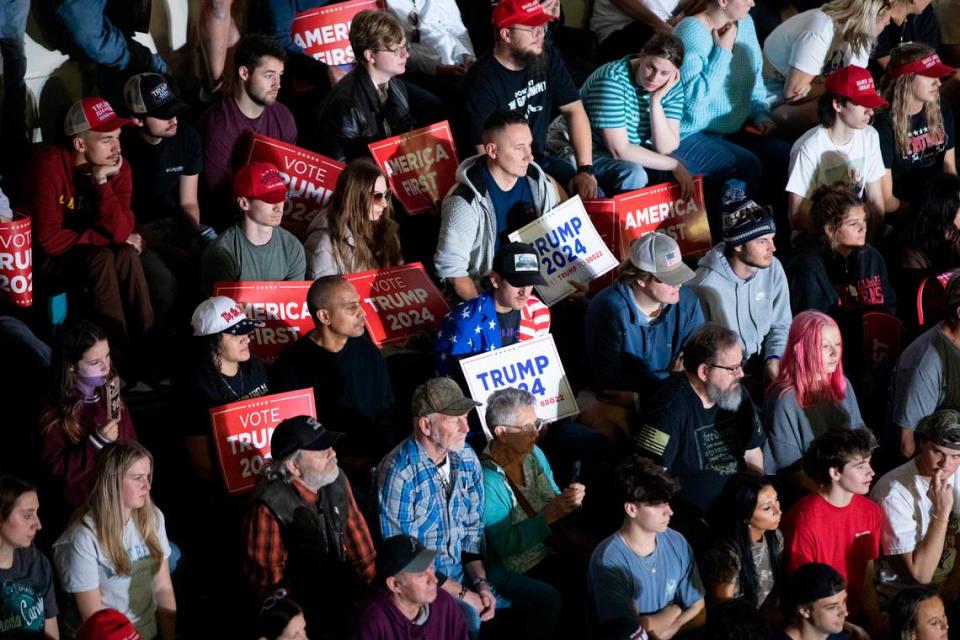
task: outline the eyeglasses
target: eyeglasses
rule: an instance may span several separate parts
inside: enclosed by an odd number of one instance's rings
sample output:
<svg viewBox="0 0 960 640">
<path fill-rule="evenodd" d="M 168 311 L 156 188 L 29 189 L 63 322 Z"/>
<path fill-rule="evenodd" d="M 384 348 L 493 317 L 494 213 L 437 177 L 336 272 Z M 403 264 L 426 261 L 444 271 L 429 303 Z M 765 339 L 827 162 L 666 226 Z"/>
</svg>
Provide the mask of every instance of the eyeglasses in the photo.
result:
<svg viewBox="0 0 960 640">
<path fill-rule="evenodd" d="M 413 28 L 410 37 L 410 42 L 419 43 L 421 38 L 421 34 L 419 29 L 420 15 L 416 8 L 410 11 L 407 17 L 410 24 Z"/>
<path fill-rule="evenodd" d="M 286 589 L 281 588 L 276 591 L 274 595 L 265 599 L 261 607 L 261 613 L 267 611 L 275 606 L 279 602 L 287 598 L 289 594 Z"/>
<path fill-rule="evenodd" d="M 707 366 L 714 368 L 718 368 L 734 373 L 738 372 L 743 373 L 747 364 L 747 360 L 742 360 L 739 364 L 732 366 L 727 366 L 714 363 L 707 363 Z"/>
<path fill-rule="evenodd" d="M 374 52 L 386 52 L 390 53 L 399 57 L 409 56 L 410 52 L 410 45 L 405 43 L 393 49 L 375 49 Z"/>
<path fill-rule="evenodd" d="M 506 428 L 515 430 L 527 435 L 540 432 L 545 424 L 545 420 L 537 418 L 534 422 L 523 425 L 499 425 Z"/>
<path fill-rule="evenodd" d="M 547 29 L 546 25 L 540 25 L 542 26 L 528 28 L 516 26 L 508 27 L 512 30 L 527 32 L 534 36 L 541 35 L 546 33 Z"/>
<path fill-rule="evenodd" d="M 374 191 L 369 192 L 371 193 L 373 202 L 377 204 L 388 203 L 392 195 L 392 191 L 388 189 L 382 192 Z"/>
</svg>

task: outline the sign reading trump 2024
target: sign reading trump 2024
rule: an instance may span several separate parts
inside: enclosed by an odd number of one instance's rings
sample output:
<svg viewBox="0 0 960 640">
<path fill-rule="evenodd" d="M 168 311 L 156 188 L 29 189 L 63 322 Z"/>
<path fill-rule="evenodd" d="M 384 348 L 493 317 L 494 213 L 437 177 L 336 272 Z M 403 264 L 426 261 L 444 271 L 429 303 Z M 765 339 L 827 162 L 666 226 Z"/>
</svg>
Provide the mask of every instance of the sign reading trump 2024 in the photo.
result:
<svg viewBox="0 0 960 640">
<path fill-rule="evenodd" d="M 450 310 L 449 305 L 419 262 L 406 265 L 368 271 L 345 276 L 353 285 L 359 294 L 366 314 L 365 322 L 370 337 L 378 347 L 402 341 L 413 335 L 424 333 L 434 333 L 439 327 L 441 320 Z"/>
<path fill-rule="evenodd" d="M 302 240 L 306 238 L 308 226 L 313 219 L 329 201 L 332 196 L 336 183 L 345 166 L 343 163 L 333 160 L 299 147 L 265 136 L 254 134 L 251 139 L 248 162 L 269 162 L 278 168 L 287 187 L 287 196 L 281 226 Z"/>
<path fill-rule="evenodd" d="M 239 493 L 253 488 L 262 474 L 266 463 L 270 460 L 270 439 L 277 425 L 285 419 L 301 415 L 316 417 L 313 388 L 304 389 L 239 401 L 210 409 L 210 414 L 214 440 L 221 469 L 228 493 Z"/>
<path fill-rule="evenodd" d="M 546 335 L 460 360 L 460 365 L 468 385 L 471 397 L 478 402 L 484 403 L 493 392 L 506 387 L 517 387 L 529 391 L 536 400 L 536 413 L 538 418 L 551 422 L 579 413 L 579 409 L 569 384 L 552 335 Z M 484 429 L 488 429 L 484 419 L 484 407 L 480 407 L 480 416 Z"/>
<path fill-rule="evenodd" d="M 18 307 L 31 307 L 33 300 L 31 221 L 31 217 L 17 217 L 10 221 L 0 220 L 0 298 L 5 298 Z"/>
<path fill-rule="evenodd" d="M 329 65 L 337 66 L 350 64 L 355 61 L 355 56 L 349 41 L 349 32 L 351 23 L 356 14 L 364 10 L 381 10 L 385 8 L 382 0 L 354 0 L 305 10 L 296 15 L 291 25 L 291 37 L 295 43 L 311 56 Z"/>
<path fill-rule="evenodd" d="M 683 198 L 679 184 L 673 182 L 656 185 L 639 190 L 619 195 L 614 198 L 619 228 L 621 260 L 629 258 L 630 246 L 635 239 L 655 230 L 675 238 L 684 256 L 694 256 L 707 252 L 712 246 L 705 204 L 702 176 L 694 176 L 694 192 L 690 198 Z"/>
<path fill-rule="evenodd" d="M 532 245 L 539 255 L 541 272 L 547 282 L 547 286 L 537 286 L 538 295 L 545 304 L 551 305 L 577 290 L 570 282 L 575 281 L 585 285 L 616 267 L 618 262 L 593 225 L 579 197 L 575 196 L 544 215 L 509 235 L 510 240 Z"/>
<path fill-rule="evenodd" d="M 255 355 L 269 361 L 276 359 L 281 351 L 311 331 L 314 325 L 306 300 L 311 281 L 249 281 L 220 283 L 214 285 L 214 296 L 228 296 L 240 304 L 248 318 L 263 321 L 266 326 L 256 329 L 251 336 L 250 349 Z"/>
<path fill-rule="evenodd" d="M 456 181 L 456 171 L 459 163 L 449 125 L 444 121 L 439 123 L 368 145 L 374 160 L 388 177 L 391 189 L 410 215 L 430 211 L 446 194 Z"/>
</svg>

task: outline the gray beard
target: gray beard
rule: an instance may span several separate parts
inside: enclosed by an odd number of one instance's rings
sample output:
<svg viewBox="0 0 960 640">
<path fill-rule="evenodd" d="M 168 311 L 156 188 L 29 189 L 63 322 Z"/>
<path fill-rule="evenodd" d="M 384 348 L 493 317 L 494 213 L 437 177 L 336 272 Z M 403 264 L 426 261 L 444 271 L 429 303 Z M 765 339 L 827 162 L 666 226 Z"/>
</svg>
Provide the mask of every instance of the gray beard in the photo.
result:
<svg viewBox="0 0 960 640">
<path fill-rule="evenodd" d="M 301 476 L 300 481 L 311 490 L 315 492 L 324 487 L 333 483 L 339 475 L 340 471 L 338 466 L 326 474 L 305 474 Z"/>
<path fill-rule="evenodd" d="M 734 412 L 738 409 L 741 403 L 741 386 L 738 382 L 735 387 L 728 390 L 724 390 L 716 386 L 708 384 L 706 388 L 706 393 L 707 397 L 723 410 Z"/>
</svg>

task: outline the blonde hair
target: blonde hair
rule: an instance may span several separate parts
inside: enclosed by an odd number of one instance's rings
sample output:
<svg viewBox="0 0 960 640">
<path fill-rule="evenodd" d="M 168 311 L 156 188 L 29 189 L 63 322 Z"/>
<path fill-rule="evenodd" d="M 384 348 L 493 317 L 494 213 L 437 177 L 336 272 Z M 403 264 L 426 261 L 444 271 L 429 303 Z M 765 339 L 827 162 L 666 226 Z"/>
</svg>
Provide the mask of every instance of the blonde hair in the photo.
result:
<svg viewBox="0 0 960 640">
<path fill-rule="evenodd" d="M 101 547 L 119 575 L 130 575 L 133 569 L 131 560 L 123 544 L 123 536 L 126 525 L 123 515 L 122 504 L 124 475 L 131 466 L 146 457 L 150 462 L 152 476 L 153 458 L 148 450 L 137 442 L 118 442 L 105 446 L 99 455 L 94 473 L 93 486 L 85 507 L 77 511 L 74 517 L 75 524 L 89 514 L 93 521 L 94 532 Z M 157 574 L 163 562 L 163 551 L 160 541 L 158 511 L 147 494 L 144 507 L 132 511 L 131 517 L 141 537 L 148 548 L 152 563 L 152 573 Z"/>
<path fill-rule="evenodd" d="M 397 45 L 404 40 L 405 34 L 402 24 L 391 12 L 380 10 L 365 10 L 356 14 L 351 23 L 349 34 L 349 40 L 358 61 L 364 61 L 364 51 Z"/>
<path fill-rule="evenodd" d="M 389 188 L 389 183 L 381 170 L 368 158 L 359 158 L 350 162 L 339 176 L 327 213 L 331 246 L 344 274 L 349 274 L 376 268 L 383 268 L 401 264 L 401 248 L 396 223 L 393 218 L 392 203 L 388 200 L 381 216 L 376 222 L 368 218 L 373 199 L 372 193 L 378 178 L 383 178 Z M 352 248 L 347 239 L 352 234 L 354 244 Z"/>
<path fill-rule="evenodd" d="M 890 8 L 890 0 L 833 0 L 821 6 L 822 11 L 831 18 L 834 24 L 834 41 L 849 45 L 854 53 L 869 54 L 875 45 L 878 36 L 877 29 L 877 17 L 881 12 Z"/>
<path fill-rule="evenodd" d="M 890 119 L 895 141 L 895 149 L 902 156 L 909 152 L 909 138 L 911 115 L 906 111 L 912 91 L 912 85 L 917 73 L 910 73 L 894 78 L 891 69 L 923 58 L 936 52 L 931 47 L 918 43 L 903 43 L 892 50 L 886 72 L 881 81 L 881 92 L 890 104 Z M 945 134 L 942 113 L 939 99 L 926 103 L 923 108 L 930 138 L 938 139 Z"/>
</svg>

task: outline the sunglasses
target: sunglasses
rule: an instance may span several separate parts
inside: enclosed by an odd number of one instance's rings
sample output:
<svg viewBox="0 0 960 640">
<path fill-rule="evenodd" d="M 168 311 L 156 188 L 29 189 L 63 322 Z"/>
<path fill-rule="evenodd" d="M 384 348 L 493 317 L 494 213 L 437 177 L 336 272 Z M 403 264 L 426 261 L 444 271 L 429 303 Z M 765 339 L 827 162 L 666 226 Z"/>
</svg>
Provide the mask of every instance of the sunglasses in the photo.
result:
<svg viewBox="0 0 960 640">
<path fill-rule="evenodd" d="M 273 608 L 279 602 L 287 598 L 289 594 L 286 589 L 281 588 L 276 591 L 274 595 L 265 599 L 261 607 L 261 613 L 265 612 Z"/>
<path fill-rule="evenodd" d="M 392 195 L 392 191 L 388 189 L 382 192 L 376 191 L 371 191 L 372 199 L 374 203 L 379 204 L 383 204 L 388 203 Z"/>
</svg>

